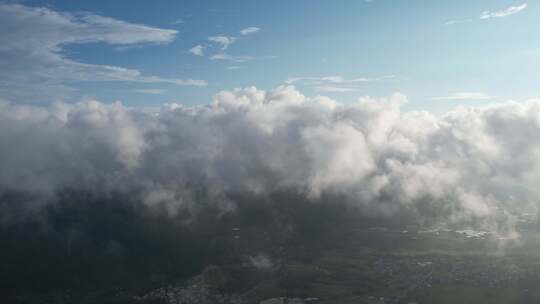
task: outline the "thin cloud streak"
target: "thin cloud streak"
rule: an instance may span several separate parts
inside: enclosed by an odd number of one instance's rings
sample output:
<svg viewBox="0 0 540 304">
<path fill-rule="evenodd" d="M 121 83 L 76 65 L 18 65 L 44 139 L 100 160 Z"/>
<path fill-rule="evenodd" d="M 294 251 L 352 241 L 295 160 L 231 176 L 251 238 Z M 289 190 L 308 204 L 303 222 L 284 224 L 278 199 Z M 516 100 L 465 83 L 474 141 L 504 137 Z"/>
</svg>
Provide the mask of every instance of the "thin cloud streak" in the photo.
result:
<svg viewBox="0 0 540 304">
<path fill-rule="evenodd" d="M 359 89 L 357 88 L 346 87 L 326 86 L 320 86 L 315 88 L 317 91 L 321 92 L 336 93 L 355 92 L 359 91 Z"/>
<path fill-rule="evenodd" d="M 484 93 L 478 92 L 462 92 L 458 93 L 455 93 L 449 96 L 435 97 L 432 98 L 432 100 L 448 101 L 457 100 L 492 100 L 496 98 L 496 96 L 491 96 Z"/>
<path fill-rule="evenodd" d="M 480 18 L 482 20 L 494 18 L 501 18 L 513 15 L 518 13 L 526 9 L 527 8 L 527 4 L 525 2 L 524 4 L 517 6 L 512 6 L 504 10 L 496 11 L 487 11 L 483 12 Z"/>
<path fill-rule="evenodd" d="M 167 92 L 167 90 L 161 89 L 136 89 L 131 91 L 131 92 L 136 93 L 147 94 L 151 94 L 156 95 L 163 94 Z"/>
<path fill-rule="evenodd" d="M 502 18 L 510 16 L 518 13 L 524 10 L 528 7 L 527 3 L 517 6 L 512 6 L 506 9 L 498 11 L 485 11 L 477 18 L 481 20 L 486 20 L 496 18 Z M 452 25 L 456 24 L 467 23 L 476 20 L 475 18 L 471 18 L 467 19 L 452 20 L 445 22 L 445 25 Z"/>
<path fill-rule="evenodd" d="M 253 60 L 253 57 L 249 56 L 234 56 L 227 54 L 223 54 L 216 54 L 210 57 L 211 60 L 218 60 L 234 62 L 238 63 L 242 63 Z"/>
<path fill-rule="evenodd" d="M 336 93 L 355 92 L 360 91 L 364 85 L 368 83 L 377 82 L 393 79 L 397 77 L 393 75 L 386 75 L 388 76 L 376 77 L 377 78 L 360 77 L 348 79 L 341 76 L 306 77 L 293 77 L 289 78 L 284 81 L 286 85 L 299 84 L 314 87 L 315 90 L 322 92 Z"/>
<path fill-rule="evenodd" d="M 245 36 L 246 35 L 255 33 L 260 31 L 261 29 L 257 27 L 250 27 L 240 30 L 240 34 Z"/>
</svg>

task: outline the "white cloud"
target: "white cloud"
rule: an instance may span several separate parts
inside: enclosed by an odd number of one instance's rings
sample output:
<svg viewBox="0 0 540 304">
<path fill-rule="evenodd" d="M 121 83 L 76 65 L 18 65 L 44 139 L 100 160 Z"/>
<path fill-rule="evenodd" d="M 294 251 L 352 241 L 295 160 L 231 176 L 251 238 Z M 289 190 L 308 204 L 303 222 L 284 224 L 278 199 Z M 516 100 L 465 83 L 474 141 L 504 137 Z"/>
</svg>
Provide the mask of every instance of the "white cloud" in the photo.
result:
<svg viewBox="0 0 540 304">
<path fill-rule="evenodd" d="M 79 44 L 97 42 L 123 46 L 127 45 L 158 44 L 171 43 L 176 37 L 178 31 L 130 23 L 115 19 L 87 13 L 74 14 L 57 12 L 47 8 L 30 7 L 16 4 L 0 4 L 0 66 L 0 95 L 12 100 L 21 100 L 38 96 L 42 101 L 60 98 L 73 91 L 66 83 L 89 81 L 121 81 L 151 83 L 171 83 L 179 85 L 202 85 L 206 82 L 199 80 L 163 78 L 156 76 L 147 76 L 138 70 L 121 67 L 83 63 L 67 58 L 63 46 L 70 44 Z"/>
<path fill-rule="evenodd" d="M 213 37 L 208 37 L 208 40 L 217 44 L 220 45 L 221 49 L 224 50 L 225 50 L 232 44 L 236 41 L 236 38 L 234 37 L 220 36 L 211 36 Z"/>
<path fill-rule="evenodd" d="M 160 89 L 136 89 L 131 91 L 135 93 L 150 94 L 156 94 L 156 95 L 165 93 L 168 90 Z"/>
<path fill-rule="evenodd" d="M 299 84 L 314 87 L 316 91 L 338 93 L 343 92 L 353 92 L 358 91 L 364 87 L 368 83 L 377 82 L 394 79 L 395 75 L 388 75 L 386 76 L 378 77 L 374 78 L 360 77 L 347 79 L 342 76 L 334 76 L 312 77 L 293 77 L 289 78 L 284 81 L 287 84 Z"/>
<path fill-rule="evenodd" d="M 293 190 L 315 201 L 322 195 L 334 196 L 372 214 L 378 212 L 391 216 L 403 208 L 422 218 L 434 215 L 439 222 L 465 225 L 474 221 L 476 229 L 503 233 L 512 231 L 511 214 L 536 203 L 540 193 L 537 184 L 540 177 L 540 127 L 540 101 L 501 104 L 482 108 L 459 108 L 439 117 L 423 112 L 403 112 L 406 96 L 396 94 L 386 99 L 361 98 L 358 102 L 343 104 L 326 97 L 309 98 L 289 85 L 268 92 L 253 87 L 219 92 L 211 104 L 202 106 L 165 105 L 158 114 L 126 108 L 120 103 L 107 105 L 92 100 L 74 104 L 55 104 L 48 107 L 5 105 L 0 106 L 0 158 L 4 162 L 0 174 L 0 191 L 18 190 L 27 191 L 37 196 L 65 189 L 73 189 L 101 193 L 122 192 L 151 205 L 167 204 L 171 211 L 196 201 L 189 199 L 189 185 L 207 186 L 217 193 L 224 191 L 258 193 Z M 216 198 L 217 205 L 225 200 Z"/>
<path fill-rule="evenodd" d="M 359 91 L 359 89 L 357 88 L 346 87 L 326 86 L 319 86 L 314 88 L 317 89 L 315 90 L 322 92 L 330 92 L 337 93 L 352 92 Z"/>
<path fill-rule="evenodd" d="M 208 85 L 208 84 L 205 80 L 189 79 L 183 79 L 167 78 L 152 76 L 148 76 L 146 77 L 141 77 L 137 79 L 128 79 L 128 80 L 133 82 L 152 83 L 168 83 L 177 85 L 182 86 L 190 86 L 203 87 Z"/>
<path fill-rule="evenodd" d="M 225 69 L 232 70 L 238 70 L 242 68 L 239 66 L 229 66 Z"/>
<path fill-rule="evenodd" d="M 240 34 L 242 35 L 246 35 L 254 33 L 259 32 L 261 29 L 257 27 L 247 27 L 249 28 L 245 28 L 241 30 L 240 29 Z"/>
<path fill-rule="evenodd" d="M 225 51 L 233 44 L 237 41 L 237 38 L 232 36 L 213 36 L 206 38 L 220 48 L 221 52 Z M 250 56 L 233 56 L 228 54 L 222 53 L 218 53 L 210 56 L 210 60 L 222 60 L 240 63 L 248 61 L 254 58 Z M 249 27 L 241 30 L 240 34 L 244 36 L 260 31 L 260 28 L 254 27 Z M 200 44 L 189 51 L 196 55 L 202 56 L 204 48 Z"/>
<path fill-rule="evenodd" d="M 217 60 L 228 61 L 232 62 L 241 63 L 249 61 L 253 59 L 253 57 L 249 56 L 234 56 L 227 54 L 221 53 L 223 54 L 216 54 L 210 57 L 211 60 Z"/>
<path fill-rule="evenodd" d="M 452 20 L 445 22 L 445 25 L 451 25 L 465 23 L 470 22 L 475 20 L 473 19 L 463 19 L 461 20 Z"/>
<path fill-rule="evenodd" d="M 333 76 L 311 77 L 292 77 L 285 80 L 286 83 L 294 83 L 299 82 L 321 84 L 329 83 L 332 84 L 351 84 L 360 83 L 373 82 L 393 79 L 396 78 L 394 75 L 389 75 L 378 77 L 371 78 L 365 77 L 350 78 L 348 79 L 338 75 L 331 75 Z"/>
<path fill-rule="evenodd" d="M 204 56 L 204 51 L 205 47 L 201 45 L 197 45 L 195 46 L 189 50 L 190 53 L 197 56 Z"/>
<path fill-rule="evenodd" d="M 479 19 L 481 20 L 485 20 L 495 18 L 501 18 L 513 15 L 518 13 L 526 9 L 528 6 L 525 2 L 524 4 L 517 6 L 512 6 L 504 10 L 496 11 L 485 11 L 480 15 Z M 467 23 L 475 20 L 476 18 L 470 18 L 466 19 L 452 20 L 445 22 L 445 25 L 452 25 L 456 24 Z"/>
<path fill-rule="evenodd" d="M 527 8 L 527 4 L 525 2 L 524 4 L 517 6 L 512 6 L 504 10 L 496 11 L 484 11 L 480 17 L 480 19 L 484 19 L 499 18 L 505 17 L 516 14 L 526 9 Z"/>
<path fill-rule="evenodd" d="M 435 97 L 432 98 L 432 100 L 492 100 L 496 98 L 495 96 L 491 96 L 484 93 L 478 92 L 463 92 L 459 93 L 455 93 L 449 96 Z"/>
</svg>

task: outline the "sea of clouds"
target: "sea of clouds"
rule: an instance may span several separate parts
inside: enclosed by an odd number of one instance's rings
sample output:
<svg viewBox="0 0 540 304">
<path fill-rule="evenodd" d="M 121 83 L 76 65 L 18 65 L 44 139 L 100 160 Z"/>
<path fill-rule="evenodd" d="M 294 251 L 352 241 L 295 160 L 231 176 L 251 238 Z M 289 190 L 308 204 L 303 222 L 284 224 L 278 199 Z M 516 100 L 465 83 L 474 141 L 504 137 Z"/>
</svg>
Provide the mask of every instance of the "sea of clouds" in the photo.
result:
<svg viewBox="0 0 540 304">
<path fill-rule="evenodd" d="M 512 235 L 515 215 L 524 210 L 535 210 L 538 202 L 540 170 L 540 101 L 511 102 L 479 108 L 458 108 L 440 117 L 421 111 L 401 112 L 402 106 L 408 98 L 398 93 L 386 99 L 361 98 L 355 103 L 340 103 L 327 97 L 308 98 L 291 86 L 264 91 L 253 87 L 219 92 L 211 104 L 199 106 L 168 104 L 155 112 L 126 107 L 120 103 L 106 104 L 91 100 L 74 104 L 56 103 L 46 107 L 19 105 L 5 102 L 0 105 L 0 193 L 22 192 L 31 194 L 36 205 L 51 201 L 59 191 L 70 189 L 105 195 L 112 193 L 125 193 L 150 206 L 163 206 L 172 214 L 183 208 L 192 208 L 197 202 L 192 198 L 194 189 L 205 188 L 224 211 L 234 210 L 234 203 L 226 194 L 247 192 L 262 195 L 278 191 L 298 191 L 315 203 L 323 195 L 338 197 L 365 210 L 391 218 L 401 209 L 411 210 L 421 217 L 434 213 L 448 223 L 475 223 L 476 228 Z"/>
</svg>

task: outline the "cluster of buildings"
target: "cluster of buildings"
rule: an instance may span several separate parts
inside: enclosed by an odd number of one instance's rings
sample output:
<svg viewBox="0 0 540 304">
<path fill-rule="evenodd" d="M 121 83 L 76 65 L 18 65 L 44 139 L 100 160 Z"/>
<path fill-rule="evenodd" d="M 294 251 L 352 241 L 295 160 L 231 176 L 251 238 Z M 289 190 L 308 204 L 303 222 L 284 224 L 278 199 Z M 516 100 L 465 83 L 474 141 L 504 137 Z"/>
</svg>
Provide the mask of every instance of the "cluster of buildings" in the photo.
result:
<svg viewBox="0 0 540 304">
<path fill-rule="evenodd" d="M 219 293 L 212 289 L 207 285 L 203 283 L 197 283 L 185 287 L 175 286 L 164 287 L 156 289 L 142 296 L 138 296 L 134 297 L 134 300 L 144 303 L 148 301 L 153 301 L 160 300 L 165 303 L 170 304 L 248 304 L 238 296 Z"/>
<path fill-rule="evenodd" d="M 466 257 L 436 256 L 422 258 L 414 257 L 390 257 L 380 258 L 375 261 L 373 265 L 373 271 L 379 275 L 381 280 L 385 282 L 386 286 L 394 290 L 399 290 L 403 292 L 403 297 L 415 291 L 427 290 L 435 286 L 446 286 L 456 284 L 461 285 L 476 286 L 488 288 L 494 288 L 506 286 L 516 282 L 526 275 L 526 270 L 516 264 L 501 260 L 494 261 L 490 261 Z M 392 303 L 386 301 L 382 303 Z"/>
<path fill-rule="evenodd" d="M 294 298 L 281 297 L 277 298 L 273 298 L 262 301 L 258 304 L 317 304 L 319 303 L 319 299 L 315 297 L 311 297 L 303 299 L 301 298 Z"/>
</svg>

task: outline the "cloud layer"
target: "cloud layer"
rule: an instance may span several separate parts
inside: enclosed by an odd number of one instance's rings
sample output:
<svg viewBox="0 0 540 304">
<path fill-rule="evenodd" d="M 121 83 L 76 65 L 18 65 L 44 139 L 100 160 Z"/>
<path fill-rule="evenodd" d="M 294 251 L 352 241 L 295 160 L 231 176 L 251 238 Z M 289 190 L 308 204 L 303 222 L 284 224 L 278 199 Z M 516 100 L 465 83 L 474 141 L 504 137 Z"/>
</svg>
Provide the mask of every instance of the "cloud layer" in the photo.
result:
<svg viewBox="0 0 540 304">
<path fill-rule="evenodd" d="M 125 108 L 121 103 L 109 104 L 87 101 L 72 105 L 56 104 L 46 108 L 3 104 L 0 108 L 0 157 L 3 163 L 0 173 L 0 191 L 27 191 L 38 197 L 49 197 L 61 189 L 76 189 L 103 194 L 115 192 L 127 193 L 150 205 L 165 206 L 171 212 L 197 204 L 189 193 L 201 187 L 215 194 L 215 200 L 223 209 L 232 208 L 225 193 L 248 192 L 262 195 L 276 191 L 298 191 L 315 202 L 323 195 L 345 200 L 367 212 L 392 216 L 403 210 L 415 213 L 422 219 L 434 216 L 447 223 L 474 223 L 484 229 L 509 233 L 513 214 L 525 208 L 536 207 L 540 169 L 540 101 L 504 104 L 485 108 L 459 108 L 440 118 L 425 112 L 400 112 L 406 96 L 396 94 L 388 99 L 363 98 L 352 104 L 341 104 L 326 97 L 307 98 L 292 87 L 280 87 L 269 92 L 251 88 L 219 92 L 211 105 L 193 107 L 171 104 L 164 106 L 158 114 Z"/>
</svg>

